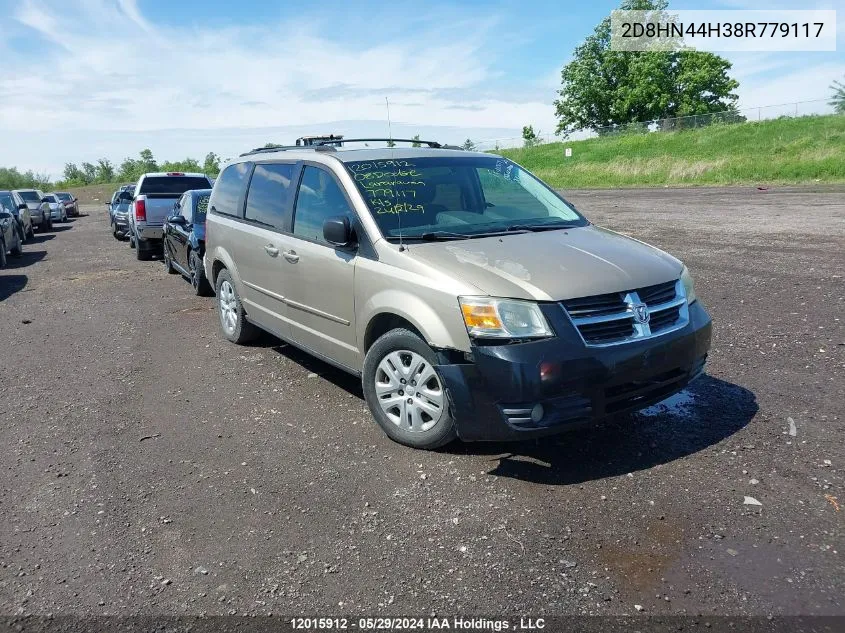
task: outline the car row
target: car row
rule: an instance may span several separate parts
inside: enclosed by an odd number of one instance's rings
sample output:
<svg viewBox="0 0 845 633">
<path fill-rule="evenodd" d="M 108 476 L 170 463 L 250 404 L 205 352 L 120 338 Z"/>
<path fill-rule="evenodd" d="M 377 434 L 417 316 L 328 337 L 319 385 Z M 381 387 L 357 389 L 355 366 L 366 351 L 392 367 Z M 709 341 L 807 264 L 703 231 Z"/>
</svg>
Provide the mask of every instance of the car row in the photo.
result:
<svg viewBox="0 0 845 633">
<path fill-rule="evenodd" d="M 54 222 L 66 222 L 69 215 L 78 215 L 78 200 L 68 192 L 60 192 L 45 194 L 39 189 L 17 189 L 15 190 L 0 190 L 0 268 L 5 267 L 7 254 L 19 257 L 22 253 L 22 244 L 33 238 L 35 229 L 42 230 L 52 230 Z"/>
<path fill-rule="evenodd" d="M 262 329 L 361 379 L 364 396 L 373 417 L 390 439 L 416 448 L 433 449 L 459 438 L 463 440 L 509 440 L 541 437 L 646 407 L 678 392 L 703 373 L 711 339 L 711 319 L 697 298 L 689 271 L 677 258 L 639 241 L 594 225 L 560 195 L 522 167 L 503 157 L 416 141 L 429 147 L 352 149 L 348 139 L 341 148 L 331 141 L 311 146 L 252 150 L 225 165 L 210 191 L 203 175 L 145 174 L 128 209 L 128 232 L 141 260 L 158 247 L 167 270 L 190 278 L 197 294 L 215 294 L 220 333 L 235 344 L 247 343 Z"/>
</svg>

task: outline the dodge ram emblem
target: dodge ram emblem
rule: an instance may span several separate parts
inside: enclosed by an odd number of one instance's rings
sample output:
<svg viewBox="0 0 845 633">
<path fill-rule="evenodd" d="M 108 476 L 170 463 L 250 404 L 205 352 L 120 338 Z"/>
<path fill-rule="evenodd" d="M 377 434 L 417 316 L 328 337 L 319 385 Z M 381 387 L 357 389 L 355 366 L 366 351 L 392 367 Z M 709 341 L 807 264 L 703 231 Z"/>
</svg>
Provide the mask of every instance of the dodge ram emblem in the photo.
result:
<svg viewBox="0 0 845 633">
<path fill-rule="evenodd" d="M 640 324 L 645 324 L 649 322 L 650 318 L 650 313 L 647 305 L 642 303 L 636 304 L 630 304 L 630 308 L 632 309 L 634 316 L 635 321 Z"/>
</svg>

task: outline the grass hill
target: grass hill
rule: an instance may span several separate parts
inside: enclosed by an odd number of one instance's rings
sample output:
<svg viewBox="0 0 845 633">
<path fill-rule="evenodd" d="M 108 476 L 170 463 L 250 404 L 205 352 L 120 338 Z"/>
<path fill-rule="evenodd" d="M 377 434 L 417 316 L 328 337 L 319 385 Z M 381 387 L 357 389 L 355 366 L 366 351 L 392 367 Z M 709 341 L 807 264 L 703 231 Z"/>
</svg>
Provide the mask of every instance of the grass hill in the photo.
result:
<svg viewBox="0 0 845 633">
<path fill-rule="evenodd" d="M 621 135 L 542 145 L 533 148 L 502 150 L 498 152 L 523 165 L 553 186 L 561 188 L 593 188 L 690 185 L 793 184 L 845 183 L 845 114 L 789 118 L 729 125 L 718 125 L 685 131 Z M 565 158 L 565 147 L 572 147 L 572 157 Z"/>
</svg>

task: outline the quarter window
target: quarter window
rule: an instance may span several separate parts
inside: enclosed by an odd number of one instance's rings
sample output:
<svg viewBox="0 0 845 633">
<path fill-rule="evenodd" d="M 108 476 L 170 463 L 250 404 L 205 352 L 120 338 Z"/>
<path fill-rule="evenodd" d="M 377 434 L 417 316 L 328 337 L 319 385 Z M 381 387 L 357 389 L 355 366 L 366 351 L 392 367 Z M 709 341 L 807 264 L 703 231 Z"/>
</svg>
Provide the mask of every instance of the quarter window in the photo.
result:
<svg viewBox="0 0 845 633">
<path fill-rule="evenodd" d="M 245 212 L 245 219 L 253 221 L 266 226 L 278 229 L 284 229 L 285 215 L 290 206 L 291 187 L 295 164 L 269 163 L 267 164 L 257 164 L 250 183 Z"/>
<path fill-rule="evenodd" d="M 252 163 L 247 162 L 233 164 L 226 167 L 215 182 L 210 205 L 216 213 L 234 216 L 240 216 L 239 202 L 241 198 Z"/>
<path fill-rule="evenodd" d="M 297 199 L 293 230 L 294 235 L 306 239 L 324 242 L 323 235 L 323 224 L 326 219 L 339 216 L 351 217 L 350 207 L 340 187 L 332 175 L 323 169 L 310 166 L 305 166 Z"/>
</svg>

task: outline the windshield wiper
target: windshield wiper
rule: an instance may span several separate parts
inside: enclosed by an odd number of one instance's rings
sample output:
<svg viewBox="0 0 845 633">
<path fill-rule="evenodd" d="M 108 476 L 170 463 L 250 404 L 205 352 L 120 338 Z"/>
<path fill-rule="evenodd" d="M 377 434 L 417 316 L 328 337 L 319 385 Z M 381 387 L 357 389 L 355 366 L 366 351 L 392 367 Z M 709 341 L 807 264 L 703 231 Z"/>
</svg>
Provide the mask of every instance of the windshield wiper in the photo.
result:
<svg viewBox="0 0 845 633">
<path fill-rule="evenodd" d="M 475 236 L 470 234 L 464 234 L 445 231 L 434 231 L 420 234 L 406 235 L 401 236 L 395 235 L 388 236 L 384 238 L 391 242 L 408 241 L 416 240 L 429 241 L 468 239 Z"/>
<path fill-rule="evenodd" d="M 577 228 L 576 225 L 561 223 L 553 223 L 551 224 L 519 224 L 511 225 L 506 228 L 506 232 L 519 231 L 530 231 L 534 232 L 539 231 L 556 230 Z"/>
<path fill-rule="evenodd" d="M 411 239 L 420 239 L 426 241 L 444 240 L 463 239 L 468 239 L 474 236 L 470 234 L 463 234 L 445 231 L 435 231 L 431 232 L 427 232 L 417 236 L 412 236 Z"/>
</svg>

